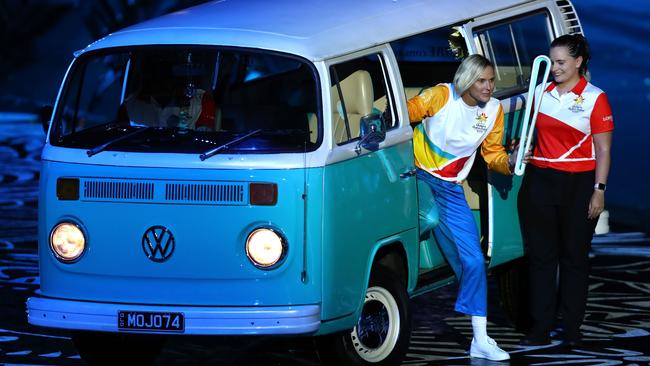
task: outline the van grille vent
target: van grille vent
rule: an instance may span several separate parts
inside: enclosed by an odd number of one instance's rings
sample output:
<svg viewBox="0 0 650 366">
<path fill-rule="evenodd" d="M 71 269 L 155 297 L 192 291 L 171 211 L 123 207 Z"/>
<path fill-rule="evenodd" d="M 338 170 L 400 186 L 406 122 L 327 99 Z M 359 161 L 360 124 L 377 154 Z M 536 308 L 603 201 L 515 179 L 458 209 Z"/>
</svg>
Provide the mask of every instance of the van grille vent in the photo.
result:
<svg viewBox="0 0 650 366">
<path fill-rule="evenodd" d="M 194 184 L 178 183 L 167 183 L 165 187 L 165 201 L 200 202 L 207 202 L 221 204 L 246 204 L 245 192 L 246 193 L 245 185 L 241 183 L 221 183 L 217 184 L 211 183 Z"/>
<path fill-rule="evenodd" d="M 557 0 L 556 3 L 560 10 L 563 16 L 564 21 L 568 30 L 568 33 L 573 34 L 577 33 L 579 34 L 583 34 L 582 27 L 576 12 L 570 0 Z"/>
<path fill-rule="evenodd" d="M 153 200 L 154 196 L 154 184 L 150 182 L 140 182 L 113 180 L 84 180 L 83 185 L 83 198 L 90 199 L 132 200 Z"/>
</svg>

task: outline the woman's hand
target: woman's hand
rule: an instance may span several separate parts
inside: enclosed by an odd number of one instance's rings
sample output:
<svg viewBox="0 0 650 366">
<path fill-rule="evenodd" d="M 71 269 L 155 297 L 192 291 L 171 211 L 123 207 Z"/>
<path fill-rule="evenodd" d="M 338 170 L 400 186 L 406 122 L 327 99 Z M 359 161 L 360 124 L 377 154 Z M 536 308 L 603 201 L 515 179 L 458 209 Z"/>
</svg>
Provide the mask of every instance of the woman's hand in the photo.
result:
<svg viewBox="0 0 650 366">
<path fill-rule="evenodd" d="M 514 170 L 516 163 L 519 151 L 519 141 L 517 140 L 513 140 L 510 145 L 510 149 L 512 153 L 509 157 L 508 162 L 509 168 L 511 172 L 514 172 Z M 532 156 L 532 152 L 530 147 L 527 152 L 526 150 L 523 160 L 522 158 L 524 164 L 528 164 Z"/>
<path fill-rule="evenodd" d="M 595 182 L 606 184 L 610 166 L 610 151 L 612 140 L 612 131 L 594 134 L 593 139 L 595 150 L 596 161 Z M 604 191 L 602 190 L 595 189 L 590 201 L 588 213 L 588 218 L 591 219 L 596 218 L 604 209 Z"/>
<path fill-rule="evenodd" d="M 604 190 L 595 189 L 591 197 L 588 212 L 588 218 L 593 219 L 597 218 L 604 210 Z"/>
</svg>

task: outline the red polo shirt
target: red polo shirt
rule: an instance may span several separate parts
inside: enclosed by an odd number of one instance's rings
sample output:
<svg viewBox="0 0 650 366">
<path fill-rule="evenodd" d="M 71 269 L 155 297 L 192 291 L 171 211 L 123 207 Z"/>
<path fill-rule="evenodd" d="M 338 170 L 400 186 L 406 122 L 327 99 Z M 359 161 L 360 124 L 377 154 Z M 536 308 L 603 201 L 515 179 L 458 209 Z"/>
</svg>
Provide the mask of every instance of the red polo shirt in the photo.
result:
<svg viewBox="0 0 650 366">
<path fill-rule="evenodd" d="M 551 168 L 563 171 L 578 172 L 594 170 L 596 165 L 592 135 L 612 131 L 614 127 L 611 109 L 606 94 L 600 89 L 588 82 L 582 76 L 580 80 L 572 90 L 560 96 L 554 82 L 547 87 L 547 92 L 542 101 L 536 124 L 537 134 L 537 143 L 530 163 L 540 168 Z"/>
</svg>

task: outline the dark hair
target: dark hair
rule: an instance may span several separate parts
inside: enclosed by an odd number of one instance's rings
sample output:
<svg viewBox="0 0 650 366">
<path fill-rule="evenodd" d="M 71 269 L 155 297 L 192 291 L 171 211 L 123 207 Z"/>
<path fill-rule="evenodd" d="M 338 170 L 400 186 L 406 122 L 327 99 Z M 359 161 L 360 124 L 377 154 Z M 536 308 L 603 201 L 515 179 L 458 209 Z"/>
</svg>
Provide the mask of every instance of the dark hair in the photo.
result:
<svg viewBox="0 0 650 366">
<path fill-rule="evenodd" d="M 579 34 L 569 34 L 558 37 L 551 44 L 550 48 L 559 47 L 563 46 L 567 48 L 571 57 L 576 58 L 581 56 L 583 60 L 581 65 L 579 71 L 581 75 L 585 75 L 587 71 L 587 66 L 590 59 L 590 52 L 588 43 L 586 39 L 583 35 Z"/>
</svg>

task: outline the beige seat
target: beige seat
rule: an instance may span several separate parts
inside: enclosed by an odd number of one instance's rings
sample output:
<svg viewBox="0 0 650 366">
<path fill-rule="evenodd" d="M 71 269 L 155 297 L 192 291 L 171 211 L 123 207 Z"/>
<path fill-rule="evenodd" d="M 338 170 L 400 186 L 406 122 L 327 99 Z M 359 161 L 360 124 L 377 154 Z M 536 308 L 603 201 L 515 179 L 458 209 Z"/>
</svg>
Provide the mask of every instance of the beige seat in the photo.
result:
<svg viewBox="0 0 650 366">
<path fill-rule="evenodd" d="M 470 208 L 470 209 L 475 210 L 479 210 L 480 208 L 480 197 L 477 192 L 474 191 L 467 180 L 466 180 L 462 182 L 463 191 L 464 189 L 464 194 Z"/>
<path fill-rule="evenodd" d="M 310 142 L 312 143 L 316 143 L 318 139 L 318 119 L 316 113 L 310 113 L 312 112 L 308 113 L 307 114 L 308 123 L 310 135 Z"/>
<path fill-rule="evenodd" d="M 415 96 L 420 94 L 423 91 L 429 87 L 405 87 L 405 93 L 407 100 Z"/>
<path fill-rule="evenodd" d="M 422 91 L 426 89 L 428 87 L 406 87 L 404 88 L 406 97 L 407 100 L 417 95 Z M 373 105 L 375 109 L 380 111 L 384 111 L 386 107 L 386 97 L 385 95 L 381 97 L 374 101 Z"/>
<path fill-rule="evenodd" d="M 374 97 L 372 81 L 370 74 L 364 70 L 358 70 L 353 73 L 340 82 L 340 85 L 343 96 L 349 123 L 350 133 L 350 140 L 359 137 L 360 122 L 360 118 L 372 112 Z M 332 119 L 334 135 L 334 141 L 338 144 L 349 140 L 347 135 L 344 116 L 339 113 L 343 111 L 336 85 L 331 88 L 332 110 Z"/>
</svg>

